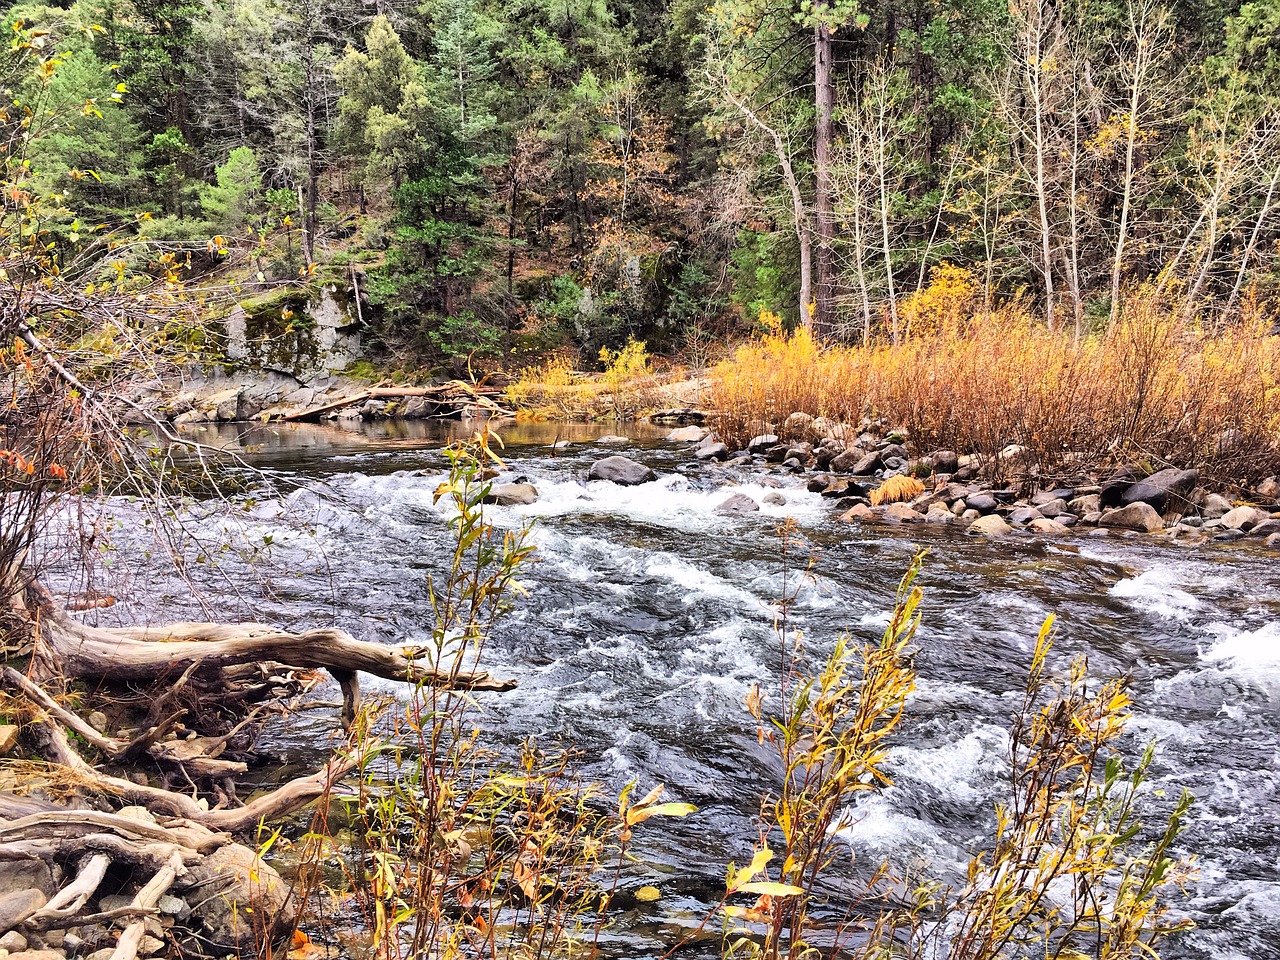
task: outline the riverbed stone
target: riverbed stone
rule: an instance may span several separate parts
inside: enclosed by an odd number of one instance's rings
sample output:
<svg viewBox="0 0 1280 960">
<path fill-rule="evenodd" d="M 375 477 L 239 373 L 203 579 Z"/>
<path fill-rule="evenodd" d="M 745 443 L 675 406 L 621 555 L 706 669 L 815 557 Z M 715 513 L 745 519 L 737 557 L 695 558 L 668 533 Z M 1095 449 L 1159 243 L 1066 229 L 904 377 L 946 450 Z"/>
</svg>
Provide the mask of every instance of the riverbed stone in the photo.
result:
<svg viewBox="0 0 1280 960">
<path fill-rule="evenodd" d="M 1101 512 L 1101 498 L 1099 494 L 1086 494 L 1071 499 L 1067 505 L 1069 511 L 1079 516 L 1083 516 L 1094 513 Z"/>
<path fill-rule="evenodd" d="M 969 524 L 981 517 L 983 514 L 976 509 L 968 508 L 963 511 L 959 516 L 960 521 Z"/>
<path fill-rule="evenodd" d="M 630 486 L 655 481 L 657 477 L 654 471 L 649 467 L 623 456 L 615 455 L 598 461 L 592 465 L 588 473 L 588 480 L 605 480 L 619 485 Z"/>
<path fill-rule="evenodd" d="M 597 438 L 595 442 L 599 444 L 616 445 L 625 445 L 631 442 L 628 438 L 620 435 L 610 434 L 606 434 Z"/>
<path fill-rule="evenodd" d="M 924 521 L 933 524 L 949 524 L 955 521 L 955 517 L 950 510 L 945 505 L 940 502 L 934 502 L 928 509 L 924 516 Z"/>
<path fill-rule="evenodd" d="M 1149 503 L 1159 514 L 1171 511 L 1184 512 L 1190 505 L 1190 497 L 1200 477 L 1196 469 L 1184 470 L 1169 468 L 1157 472 L 1143 480 L 1136 482 L 1120 493 L 1120 502 L 1125 505 L 1140 502 Z"/>
<path fill-rule="evenodd" d="M 66 955 L 62 950 L 47 948 L 43 949 L 29 949 L 8 954 L 8 960 L 65 960 Z"/>
<path fill-rule="evenodd" d="M 781 493 L 777 491 L 770 491 L 763 496 L 762 501 L 763 504 L 773 506 L 781 506 L 787 503 L 786 497 Z"/>
<path fill-rule="evenodd" d="M 915 523 L 924 521 L 925 517 L 907 503 L 895 502 L 884 507 L 882 511 L 883 519 L 890 522 Z"/>
<path fill-rule="evenodd" d="M 0 896 L 0 930 L 10 930 L 25 920 L 46 904 L 48 897 L 41 890 L 31 888 L 12 890 Z"/>
<path fill-rule="evenodd" d="M 959 468 L 959 459 L 956 451 L 946 450 L 937 450 L 926 455 L 922 460 L 935 474 L 954 474 Z"/>
<path fill-rule="evenodd" d="M 700 460 L 709 460 L 724 461 L 728 459 L 731 452 L 725 443 L 718 442 L 700 445 L 694 452 L 694 456 Z"/>
<path fill-rule="evenodd" d="M 678 428 L 670 432 L 665 439 L 669 442 L 700 442 L 708 435 L 708 431 L 701 426 L 693 425 Z"/>
<path fill-rule="evenodd" d="M 995 510 L 997 503 L 996 498 L 989 492 L 981 492 L 971 494 L 965 497 L 965 501 L 967 509 L 972 509 L 984 513 Z"/>
<path fill-rule="evenodd" d="M 1150 504 L 1141 501 L 1104 512 L 1098 522 L 1104 526 L 1143 531 L 1149 533 L 1158 532 L 1164 528 L 1161 516 Z"/>
<path fill-rule="evenodd" d="M 1100 491 L 1100 499 L 1102 507 L 1117 507 L 1122 505 L 1123 495 L 1142 477 L 1143 471 L 1137 465 L 1127 465 L 1120 468 L 1109 477 L 1102 485 Z"/>
<path fill-rule="evenodd" d="M 1258 498 L 1265 500 L 1274 501 L 1280 500 L 1280 481 L 1277 477 L 1273 476 L 1260 481 L 1255 488 L 1255 492 Z"/>
<path fill-rule="evenodd" d="M 873 473 L 883 465 L 883 458 L 879 452 L 865 453 L 855 447 L 846 450 L 833 459 L 829 465 L 831 470 L 841 473 L 855 475 L 869 475 Z"/>
<path fill-rule="evenodd" d="M 782 438 L 790 440 L 807 440 L 813 433 L 814 417 L 802 411 L 792 412 L 784 421 L 781 432 Z"/>
<path fill-rule="evenodd" d="M 1234 508 L 1220 518 L 1221 526 L 1227 529 L 1238 529 L 1246 532 L 1268 519 L 1269 515 L 1267 512 L 1252 506 L 1245 505 Z"/>
<path fill-rule="evenodd" d="M 1043 517 L 1050 518 L 1055 518 L 1069 512 L 1066 499 L 1058 497 L 1041 504 L 1037 508 Z"/>
<path fill-rule="evenodd" d="M 1206 492 L 1199 500 L 1199 514 L 1206 519 L 1217 519 L 1229 513 L 1232 508 L 1231 502 L 1220 494 Z"/>
<path fill-rule="evenodd" d="M 967 533 L 971 535 L 993 537 L 1007 535 L 1012 529 L 1002 517 L 994 514 L 980 516 L 967 527 Z"/>
<path fill-rule="evenodd" d="M 533 485 L 528 483 L 494 484 L 483 498 L 484 503 L 493 504 L 501 506 L 528 505 L 537 501 L 539 497 L 538 489 Z"/>
<path fill-rule="evenodd" d="M 1044 516 L 1041 511 L 1033 507 L 1022 507 L 1012 511 L 1009 515 L 1008 519 L 1010 523 L 1017 525 L 1025 525 Z"/>
<path fill-rule="evenodd" d="M 1280 550 L 1280 532 L 1267 537 L 1264 544 L 1268 549 L 1276 550 Z"/>
<path fill-rule="evenodd" d="M 11 930 L 0 937 L 0 949 L 7 951 L 11 954 L 22 951 L 27 949 L 28 943 L 26 939 L 22 934 L 15 930 Z"/>
<path fill-rule="evenodd" d="M 760 507 L 753 498 L 746 494 L 739 492 L 732 494 L 713 509 L 716 514 L 722 516 L 734 516 L 759 511 Z"/>
<path fill-rule="evenodd" d="M 294 922 L 295 912 L 290 899 L 290 888 L 273 867 L 263 862 L 256 852 L 240 844 L 230 842 L 191 866 L 183 879 L 184 885 L 200 891 L 200 902 L 193 908 L 192 917 L 200 922 L 204 939 L 216 949 L 244 953 L 256 953 L 263 932 L 272 938 L 286 931 Z"/>
<path fill-rule="evenodd" d="M 868 504 L 859 503 L 853 506 L 839 516 L 840 521 L 849 522 L 873 520 L 876 518 L 876 514 Z"/>
<path fill-rule="evenodd" d="M 1280 533 L 1280 518 L 1271 517 L 1260 522 L 1253 527 L 1249 531 L 1252 536 L 1264 538 L 1276 533 Z"/>
<path fill-rule="evenodd" d="M 762 434 L 754 437 L 747 443 L 747 450 L 753 454 L 763 453 L 768 449 L 778 444 L 779 440 L 778 436 L 773 434 Z"/>
<path fill-rule="evenodd" d="M 1028 526 L 1030 530 L 1038 534 L 1047 535 L 1062 535 L 1070 532 L 1068 527 L 1054 519 L 1046 517 L 1041 517 L 1031 521 Z"/>
</svg>

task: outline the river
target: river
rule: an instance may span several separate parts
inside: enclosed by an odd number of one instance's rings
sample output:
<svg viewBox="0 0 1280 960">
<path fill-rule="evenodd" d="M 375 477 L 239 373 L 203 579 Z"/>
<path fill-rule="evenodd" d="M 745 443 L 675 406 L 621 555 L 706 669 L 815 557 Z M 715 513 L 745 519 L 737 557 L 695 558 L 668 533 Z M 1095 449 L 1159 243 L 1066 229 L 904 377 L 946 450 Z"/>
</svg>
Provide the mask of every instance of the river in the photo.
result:
<svg viewBox="0 0 1280 960">
<path fill-rule="evenodd" d="M 750 857 L 754 813 L 769 776 L 742 700 L 753 681 L 767 682 L 778 664 L 771 606 L 782 588 L 776 525 L 788 514 L 819 553 L 817 585 L 803 594 L 795 619 L 818 647 L 842 631 L 875 640 L 885 624 L 894 588 L 917 546 L 929 546 L 911 719 L 889 762 L 895 784 L 858 802 L 849 836 L 860 861 L 929 862 L 935 875 L 955 878 L 972 844 L 989 830 L 1008 750 L 1007 729 L 1037 630 L 1049 612 L 1060 617 L 1055 663 L 1086 652 L 1095 677 L 1131 673 L 1135 711 L 1127 740 L 1135 757 L 1148 739 L 1159 740 L 1152 787 L 1172 797 L 1185 785 L 1197 798 L 1181 847 L 1198 855 L 1201 874 L 1183 905 L 1199 926 L 1166 949 L 1165 957 L 1280 958 L 1280 605 L 1275 557 L 1246 542 L 1195 548 L 1142 537 L 984 540 L 921 526 L 851 526 L 835 521 L 833 508 L 784 475 L 692 463 L 687 447 L 662 442 L 663 429 L 632 426 L 626 447 L 595 442 L 617 426 L 513 425 L 504 436 L 510 471 L 536 483 L 541 498 L 529 507 L 492 508 L 501 528 L 531 523 L 538 558 L 521 577 L 529 590 L 487 648 L 486 668 L 521 681 L 517 691 L 485 698 L 485 724 L 497 742 L 511 746 L 529 735 L 578 747 L 586 774 L 618 790 L 628 779 L 668 784 L 666 799 L 692 802 L 700 810 L 686 820 L 651 820 L 639 835 L 643 868 L 627 883 L 655 885 L 663 897 L 629 909 L 621 931 L 629 957 L 653 955 L 723 885 L 724 863 Z M 125 523 L 116 535 L 118 606 L 99 614 L 105 621 L 216 616 L 272 621 L 292 629 L 335 624 L 364 639 L 409 642 L 429 629 L 424 585 L 447 534 L 431 496 L 445 466 L 439 446 L 459 425 L 392 424 L 365 428 L 288 427 L 206 428 L 203 439 L 238 447 L 267 477 L 248 477 L 235 514 L 198 503 L 183 512 L 191 530 L 210 544 L 226 539 L 242 548 L 216 552 L 217 564 L 190 564 L 199 599 L 158 555 L 139 556 L 147 538 Z M 583 479 L 592 461 L 621 451 L 657 469 L 659 481 L 630 489 Z M 758 500 L 778 482 L 787 502 L 741 518 L 713 515 L 730 481 Z M 315 761 L 315 740 L 290 727 L 268 733 L 264 744 L 300 764 Z M 550 445 L 557 437 L 573 444 L 553 457 Z M 131 508 L 122 501 L 112 509 L 127 521 Z"/>
</svg>

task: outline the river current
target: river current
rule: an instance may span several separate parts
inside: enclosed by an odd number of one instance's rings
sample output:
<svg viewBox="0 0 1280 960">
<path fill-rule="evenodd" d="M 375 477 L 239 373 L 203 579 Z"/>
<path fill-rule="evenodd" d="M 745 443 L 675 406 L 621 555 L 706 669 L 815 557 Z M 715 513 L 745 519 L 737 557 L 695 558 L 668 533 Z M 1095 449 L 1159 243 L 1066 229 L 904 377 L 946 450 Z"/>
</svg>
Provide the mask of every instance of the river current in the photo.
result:
<svg viewBox="0 0 1280 960">
<path fill-rule="evenodd" d="M 830 505 L 784 474 L 693 463 L 687 446 L 662 442 L 663 429 L 633 426 L 628 445 L 596 442 L 614 427 L 517 425 L 504 435 L 509 471 L 536 484 L 541 497 L 530 506 L 491 508 L 503 529 L 530 523 L 538 558 L 520 576 L 528 591 L 487 647 L 485 668 L 520 680 L 517 691 L 484 697 L 484 723 L 497 742 L 511 746 L 529 736 L 578 748 L 584 773 L 616 790 L 632 778 L 700 808 L 686 820 L 650 820 L 638 834 L 643 867 L 630 883 L 657 886 L 661 899 L 634 905 L 613 935 L 626 941 L 620 955 L 657 956 L 723 886 L 724 864 L 749 858 L 760 793 L 773 781 L 742 699 L 755 681 L 767 685 L 779 666 L 772 605 L 783 588 L 777 525 L 787 515 L 818 553 L 816 583 L 802 594 L 793 619 L 818 649 L 842 632 L 873 641 L 886 623 L 895 587 L 917 546 L 929 547 L 910 719 L 888 762 L 894 785 L 859 801 L 846 834 L 860 862 L 925 863 L 941 879 L 957 878 L 973 845 L 989 832 L 1007 761 L 1009 716 L 1017 704 L 1036 631 L 1049 613 L 1058 615 L 1057 667 L 1086 652 L 1094 677 L 1130 673 L 1135 707 L 1126 742 L 1134 759 L 1150 738 L 1159 742 L 1151 782 L 1155 810 L 1189 787 L 1197 799 L 1180 847 L 1199 856 L 1200 875 L 1182 905 L 1198 927 L 1165 950 L 1165 957 L 1280 959 L 1280 592 L 1274 556 L 1247 542 L 1194 548 L 1139 536 L 972 539 L 953 529 L 842 524 Z M 113 588 L 122 602 L 97 614 L 104 622 L 208 617 L 254 619 L 299 629 L 334 624 L 370 641 L 410 642 L 429 631 L 425 576 L 440 569 L 448 534 L 432 495 L 446 467 L 440 444 L 464 428 L 398 424 L 360 430 L 313 427 L 209 428 L 203 439 L 236 447 L 265 475 L 249 476 L 235 512 L 196 502 L 183 512 L 190 530 L 210 544 L 229 539 L 234 547 L 187 567 L 194 592 L 130 525 L 131 507 L 117 501 Z M 264 746 L 302 764 L 314 762 L 330 712 L 267 734 Z M 654 467 L 660 480 L 631 489 L 584 479 L 592 461 L 619 451 Z M 777 488 L 787 502 L 743 517 L 715 516 L 729 483 L 757 500 Z M 553 455 L 553 440 L 572 441 Z"/>
</svg>

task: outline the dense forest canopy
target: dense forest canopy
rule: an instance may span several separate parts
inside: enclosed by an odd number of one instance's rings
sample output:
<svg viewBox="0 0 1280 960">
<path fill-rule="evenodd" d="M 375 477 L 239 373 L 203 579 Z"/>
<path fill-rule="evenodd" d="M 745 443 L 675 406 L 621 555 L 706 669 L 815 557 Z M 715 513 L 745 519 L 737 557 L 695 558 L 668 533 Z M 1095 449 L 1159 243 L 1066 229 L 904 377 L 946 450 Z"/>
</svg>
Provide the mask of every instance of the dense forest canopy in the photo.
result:
<svg viewBox="0 0 1280 960">
<path fill-rule="evenodd" d="M 903 305 L 963 270 L 987 303 L 1026 297 L 1052 326 L 1081 333 L 1115 321 L 1128 286 L 1151 282 L 1193 315 L 1217 322 L 1276 286 L 1280 211 L 1280 8 L 1269 2 L 993 0 L 721 0 L 715 3 L 639 0 L 82 0 L 61 4 L 15 3 L 5 18 L 20 37 L 36 34 L 65 53 L 50 77 L 6 76 L 6 98 L 41 116 L 79 114 L 25 143 L 35 181 L 87 221 L 155 241 L 184 262 L 190 279 L 254 287 L 348 276 L 367 299 L 375 340 L 443 360 L 574 346 L 594 352 L 634 335 L 668 351 L 771 311 L 846 341 L 907 336 Z M 56 242 L 71 254 L 77 229 L 67 216 Z"/>
</svg>

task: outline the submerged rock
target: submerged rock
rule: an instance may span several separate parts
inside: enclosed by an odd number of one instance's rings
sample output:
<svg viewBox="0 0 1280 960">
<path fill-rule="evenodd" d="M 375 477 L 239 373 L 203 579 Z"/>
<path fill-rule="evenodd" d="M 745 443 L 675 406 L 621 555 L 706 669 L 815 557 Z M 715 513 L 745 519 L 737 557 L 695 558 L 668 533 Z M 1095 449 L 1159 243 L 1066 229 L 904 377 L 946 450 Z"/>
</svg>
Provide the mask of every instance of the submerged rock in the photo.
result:
<svg viewBox="0 0 1280 960">
<path fill-rule="evenodd" d="M 588 473 L 588 480 L 604 480 L 626 486 L 637 485 L 656 480 L 657 476 L 651 468 L 623 456 L 615 455 L 601 460 L 592 465 Z"/>
<path fill-rule="evenodd" d="M 693 425 L 678 428 L 670 432 L 665 439 L 669 442 L 697 442 L 701 441 L 708 436 L 708 431 L 701 426 Z"/>
<path fill-rule="evenodd" d="M 722 516 L 733 516 L 759 511 L 760 507 L 750 496 L 739 492 L 731 495 L 714 509 L 715 514 Z"/>
<path fill-rule="evenodd" d="M 496 484 L 491 487 L 488 493 L 483 499 L 484 503 L 502 506 L 523 505 L 531 504 L 537 501 L 539 496 L 536 487 L 528 483 L 510 483 L 508 484 Z"/>
</svg>

